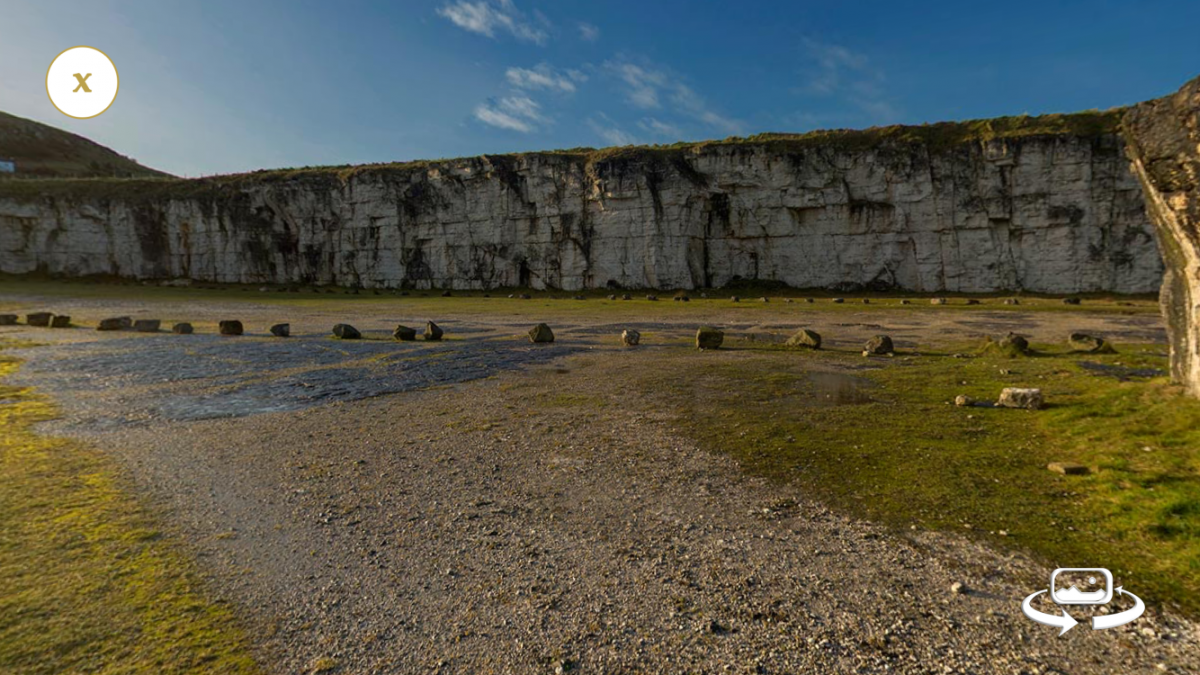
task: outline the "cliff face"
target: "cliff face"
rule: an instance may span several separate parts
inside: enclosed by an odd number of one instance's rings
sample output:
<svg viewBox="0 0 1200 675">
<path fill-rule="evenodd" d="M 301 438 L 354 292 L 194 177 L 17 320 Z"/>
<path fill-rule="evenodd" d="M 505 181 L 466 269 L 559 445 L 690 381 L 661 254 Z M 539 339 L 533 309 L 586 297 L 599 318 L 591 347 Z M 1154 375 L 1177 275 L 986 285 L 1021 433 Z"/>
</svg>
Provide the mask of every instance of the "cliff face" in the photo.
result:
<svg viewBox="0 0 1200 675">
<path fill-rule="evenodd" d="M 1126 114 L 1125 123 L 1130 139 L 1129 153 L 1133 170 L 1144 186 L 1147 209 L 1157 229 L 1166 265 L 1166 272 L 1160 297 L 1168 329 L 1173 379 L 1186 385 L 1193 396 L 1200 396 L 1200 281 L 1200 77 L 1186 84 L 1175 94 L 1136 106 Z"/>
<path fill-rule="evenodd" d="M 69 181 L 0 185 L 0 271 L 220 281 L 468 288 L 523 286 L 575 289 L 611 286 L 669 288 L 717 287 L 739 278 L 782 282 L 798 288 L 894 288 L 918 291 L 1153 292 L 1161 282 L 1162 264 L 1137 181 L 1129 171 L 1119 136 L 1105 133 L 1092 135 L 1060 134 L 957 143 L 936 150 L 922 144 L 883 142 L 867 147 L 762 142 L 712 143 L 681 149 L 644 149 L 602 154 L 547 153 L 473 158 L 408 166 L 302 171 L 194 181 L 125 181 L 109 192 L 94 184 Z"/>
</svg>

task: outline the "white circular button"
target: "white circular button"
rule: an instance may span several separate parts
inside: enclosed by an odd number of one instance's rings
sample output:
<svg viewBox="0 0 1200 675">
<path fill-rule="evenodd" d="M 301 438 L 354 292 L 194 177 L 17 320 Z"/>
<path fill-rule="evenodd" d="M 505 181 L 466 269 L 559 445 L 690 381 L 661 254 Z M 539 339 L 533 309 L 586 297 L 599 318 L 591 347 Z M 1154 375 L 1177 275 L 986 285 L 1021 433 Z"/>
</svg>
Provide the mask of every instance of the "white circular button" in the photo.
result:
<svg viewBox="0 0 1200 675">
<path fill-rule="evenodd" d="M 73 118 L 84 119 L 95 117 L 107 110 L 115 99 L 119 88 L 119 80 L 116 67 L 106 54 L 94 48 L 86 46 L 77 46 L 63 51 L 52 62 L 47 72 L 46 85 L 48 95 L 53 105 L 62 113 Z"/>
</svg>

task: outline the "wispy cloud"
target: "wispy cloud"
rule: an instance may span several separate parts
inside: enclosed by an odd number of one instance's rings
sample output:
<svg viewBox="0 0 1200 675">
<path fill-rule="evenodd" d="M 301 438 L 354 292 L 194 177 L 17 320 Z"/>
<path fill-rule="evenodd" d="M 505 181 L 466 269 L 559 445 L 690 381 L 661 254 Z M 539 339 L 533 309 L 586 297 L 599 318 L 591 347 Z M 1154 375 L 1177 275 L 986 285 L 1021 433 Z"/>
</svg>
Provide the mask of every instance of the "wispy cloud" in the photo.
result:
<svg viewBox="0 0 1200 675">
<path fill-rule="evenodd" d="M 499 128 L 526 133 L 533 132 L 542 124 L 548 121 L 541 113 L 539 104 L 527 96 L 518 96 L 505 97 L 477 106 L 474 112 L 474 117 L 481 122 Z"/>
<path fill-rule="evenodd" d="M 647 110 L 659 110 L 688 117 L 705 126 L 729 134 L 741 134 L 744 125 L 739 121 L 721 114 L 712 109 L 702 96 L 689 86 L 680 81 L 679 77 L 662 68 L 651 65 L 641 65 L 622 60 L 606 63 L 605 67 L 624 83 L 627 101 L 636 108 Z"/>
<path fill-rule="evenodd" d="M 620 146 L 638 144 L 638 139 L 634 135 L 625 131 L 604 113 L 600 113 L 595 117 L 587 118 L 587 125 L 608 144 Z"/>
<path fill-rule="evenodd" d="M 577 26 L 581 39 L 588 42 L 594 42 L 598 40 L 600 36 L 600 29 L 593 24 L 585 22 L 580 22 Z"/>
<path fill-rule="evenodd" d="M 506 33 L 520 40 L 542 45 L 547 41 L 548 34 L 544 27 L 549 26 L 549 20 L 539 12 L 535 12 L 535 18 L 543 27 L 536 26 L 527 20 L 511 0 L 456 0 L 437 8 L 437 14 L 465 30 L 495 39 L 499 33 Z"/>
<path fill-rule="evenodd" d="M 580 71 L 571 69 L 560 72 L 553 69 L 549 64 L 543 63 L 531 69 L 512 67 L 506 70 L 505 76 L 508 82 L 518 88 L 532 90 L 544 89 L 566 93 L 575 93 L 578 84 L 587 80 L 587 76 Z"/>
<path fill-rule="evenodd" d="M 898 110 L 888 99 L 885 85 L 886 75 L 883 69 L 875 66 L 866 55 L 840 45 L 821 42 L 810 38 L 804 38 L 803 45 L 813 63 L 808 83 L 800 91 L 813 95 L 841 98 L 858 109 L 873 121 L 893 121 L 898 115 Z"/>
<path fill-rule="evenodd" d="M 681 137 L 682 133 L 678 126 L 660 120 L 652 117 L 647 117 L 642 119 L 638 122 L 638 126 L 644 131 L 652 135 L 677 139 Z"/>
</svg>

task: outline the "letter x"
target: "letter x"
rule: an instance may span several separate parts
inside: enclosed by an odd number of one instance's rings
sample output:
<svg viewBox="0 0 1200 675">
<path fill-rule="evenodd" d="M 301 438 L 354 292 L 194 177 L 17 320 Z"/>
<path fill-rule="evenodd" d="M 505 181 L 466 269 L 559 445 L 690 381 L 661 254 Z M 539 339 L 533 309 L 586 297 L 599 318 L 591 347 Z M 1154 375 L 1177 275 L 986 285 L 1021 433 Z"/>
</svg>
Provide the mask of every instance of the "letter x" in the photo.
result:
<svg viewBox="0 0 1200 675">
<path fill-rule="evenodd" d="M 81 76 L 78 72 L 72 76 L 78 81 L 78 86 L 73 91 L 73 93 L 79 92 L 81 87 L 85 93 L 90 93 L 93 91 L 87 86 L 86 80 L 93 74 L 89 73 L 85 76 Z"/>
</svg>

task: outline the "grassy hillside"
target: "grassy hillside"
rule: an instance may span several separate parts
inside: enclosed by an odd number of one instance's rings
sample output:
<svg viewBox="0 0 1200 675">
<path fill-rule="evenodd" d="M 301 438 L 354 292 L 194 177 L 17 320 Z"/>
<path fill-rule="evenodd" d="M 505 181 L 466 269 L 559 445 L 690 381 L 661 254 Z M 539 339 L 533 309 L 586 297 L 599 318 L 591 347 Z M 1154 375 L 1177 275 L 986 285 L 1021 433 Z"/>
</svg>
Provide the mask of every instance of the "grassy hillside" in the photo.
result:
<svg viewBox="0 0 1200 675">
<path fill-rule="evenodd" d="M 167 174 L 148 168 L 127 157 L 83 137 L 41 123 L 0 112 L 0 159 L 15 160 L 17 164 L 17 176 L 58 177 L 163 177 Z"/>
</svg>

